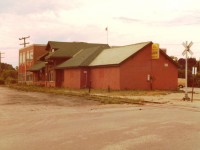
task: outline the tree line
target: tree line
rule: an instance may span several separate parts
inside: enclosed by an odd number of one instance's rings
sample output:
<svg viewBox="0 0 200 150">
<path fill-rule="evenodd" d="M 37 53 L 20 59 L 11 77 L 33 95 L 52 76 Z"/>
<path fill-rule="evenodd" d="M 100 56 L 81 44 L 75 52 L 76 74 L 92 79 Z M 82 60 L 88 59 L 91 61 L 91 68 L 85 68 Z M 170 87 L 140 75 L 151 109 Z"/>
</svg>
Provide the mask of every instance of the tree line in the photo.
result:
<svg viewBox="0 0 200 150">
<path fill-rule="evenodd" d="M 200 87 L 200 63 L 199 59 L 197 62 L 196 58 L 188 58 L 188 86 L 192 86 L 193 84 L 193 80 L 194 82 L 194 86 L 199 87 Z M 176 61 L 178 65 L 178 77 L 181 78 L 185 78 L 185 63 L 186 59 L 185 58 L 181 58 L 174 61 Z M 192 75 L 192 67 L 197 67 L 197 73 L 196 75 Z"/>
<path fill-rule="evenodd" d="M 13 68 L 13 66 L 9 64 L 5 63 L 0 63 L 0 84 L 10 84 L 17 83 L 18 75 L 18 70 L 17 68 Z"/>
</svg>

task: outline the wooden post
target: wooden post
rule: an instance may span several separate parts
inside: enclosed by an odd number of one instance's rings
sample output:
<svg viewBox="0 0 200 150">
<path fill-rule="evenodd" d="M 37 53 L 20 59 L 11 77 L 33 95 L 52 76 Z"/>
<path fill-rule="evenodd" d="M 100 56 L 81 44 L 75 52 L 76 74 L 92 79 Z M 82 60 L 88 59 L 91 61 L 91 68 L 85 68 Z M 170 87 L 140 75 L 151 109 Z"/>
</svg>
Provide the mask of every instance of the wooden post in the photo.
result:
<svg viewBox="0 0 200 150">
<path fill-rule="evenodd" d="M 191 102 L 193 102 L 193 99 L 194 87 L 195 76 L 197 73 L 197 67 L 192 67 L 192 74 L 193 78 L 192 87 L 192 95 Z"/>
<path fill-rule="evenodd" d="M 110 94 L 110 86 L 108 84 L 108 91 Z"/>
<path fill-rule="evenodd" d="M 192 89 L 192 93 L 191 102 L 193 102 L 193 98 L 194 86 L 194 74 L 193 76 Z"/>
<path fill-rule="evenodd" d="M 89 83 L 89 94 L 91 91 L 91 80 Z"/>
</svg>

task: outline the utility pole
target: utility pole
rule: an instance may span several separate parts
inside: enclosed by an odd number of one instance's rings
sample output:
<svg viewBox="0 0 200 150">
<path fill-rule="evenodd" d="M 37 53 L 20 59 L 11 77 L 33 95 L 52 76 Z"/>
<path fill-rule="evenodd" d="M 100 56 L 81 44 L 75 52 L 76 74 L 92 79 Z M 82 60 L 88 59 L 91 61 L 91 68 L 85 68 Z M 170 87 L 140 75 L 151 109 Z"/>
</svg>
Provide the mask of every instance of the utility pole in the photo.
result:
<svg viewBox="0 0 200 150">
<path fill-rule="evenodd" d="M 24 40 L 22 41 L 24 42 L 19 45 L 24 45 L 25 48 L 27 46 L 25 45 L 30 43 L 25 41 L 27 40 L 25 39 L 30 38 L 30 36 L 26 37 L 19 38 L 19 40 Z"/>
<path fill-rule="evenodd" d="M 2 69 L 1 66 L 1 59 L 5 57 L 1 57 L 3 56 L 1 55 L 5 53 L 0 52 L 0 73 Z"/>
<path fill-rule="evenodd" d="M 193 42 L 191 42 L 188 44 L 187 40 L 186 42 L 182 44 L 185 48 L 185 49 L 182 54 L 183 55 L 187 56 L 186 57 L 186 61 L 184 62 L 186 62 L 185 67 L 185 77 L 186 81 L 185 88 L 185 98 L 184 96 L 183 100 L 190 100 L 190 98 L 188 96 L 188 84 L 187 86 L 188 79 L 187 75 L 188 67 L 188 51 L 192 56 L 193 53 L 190 49 L 190 48 L 193 44 Z"/>
</svg>

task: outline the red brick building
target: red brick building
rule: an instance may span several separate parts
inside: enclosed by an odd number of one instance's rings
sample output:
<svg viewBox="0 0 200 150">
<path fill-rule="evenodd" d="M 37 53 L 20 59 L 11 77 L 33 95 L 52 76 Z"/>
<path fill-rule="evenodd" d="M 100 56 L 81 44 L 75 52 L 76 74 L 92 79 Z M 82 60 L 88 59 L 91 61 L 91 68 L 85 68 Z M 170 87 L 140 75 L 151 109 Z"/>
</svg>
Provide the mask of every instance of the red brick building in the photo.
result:
<svg viewBox="0 0 200 150">
<path fill-rule="evenodd" d="M 62 83 L 60 84 L 62 87 L 73 88 L 79 89 L 80 88 L 88 87 L 91 82 L 91 88 L 100 89 L 106 89 L 108 88 L 118 90 L 135 89 L 150 90 L 148 89 L 171 90 L 177 90 L 177 85 L 178 71 L 176 63 L 163 51 L 159 50 L 159 59 L 152 59 L 152 42 L 145 42 L 131 45 L 113 48 L 106 48 L 98 47 L 91 49 L 86 49 L 81 51 L 72 58 L 62 63 L 56 67 L 59 70 L 64 70 L 64 75 Z"/>
<path fill-rule="evenodd" d="M 33 44 L 19 50 L 19 63 L 18 78 L 18 82 L 20 83 L 24 83 L 31 84 L 33 81 L 33 73 L 27 70 L 35 64 L 37 63 L 37 60 L 39 57 L 40 56 L 47 52 L 45 51 L 46 45 L 37 44 Z"/>
</svg>

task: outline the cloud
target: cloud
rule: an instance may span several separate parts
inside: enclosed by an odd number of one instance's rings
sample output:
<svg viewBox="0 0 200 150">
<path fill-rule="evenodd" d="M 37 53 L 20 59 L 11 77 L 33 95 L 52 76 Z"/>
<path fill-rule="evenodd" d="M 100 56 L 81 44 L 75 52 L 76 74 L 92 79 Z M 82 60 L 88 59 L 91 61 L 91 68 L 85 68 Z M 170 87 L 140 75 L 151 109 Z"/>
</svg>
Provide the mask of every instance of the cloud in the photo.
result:
<svg viewBox="0 0 200 150">
<path fill-rule="evenodd" d="M 177 17 L 176 17 L 168 21 L 159 22 L 155 22 L 155 24 L 162 26 L 172 27 L 175 26 L 184 26 L 199 25 L 200 23 L 200 15 L 198 14 L 186 14 L 188 15 L 184 15 Z"/>
<path fill-rule="evenodd" d="M 133 0 L 118 1 L 112 0 L 62 0 L 17 0 L 19 1 L 11 0 L 2 0 L 0 3 L 0 35 L 1 43 L 0 50 L 5 50 L 4 60 L 8 62 L 14 61 L 18 61 L 18 50 L 21 48 L 19 38 L 30 35 L 30 39 L 26 40 L 32 44 L 46 44 L 49 40 L 66 41 L 78 41 L 102 43 L 106 43 L 107 35 L 106 37 L 105 27 L 109 26 L 109 43 L 112 45 L 118 45 L 129 44 L 149 40 L 158 41 L 164 41 L 166 44 L 168 39 L 171 42 L 181 41 L 185 40 L 185 34 L 189 40 L 190 39 L 198 41 L 200 32 L 197 25 L 200 24 L 200 13 L 198 5 L 199 1 L 197 0 L 195 4 L 194 1 L 184 0 L 180 2 L 171 0 L 167 0 L 159 1 L 155 0 L 151 1 L 143 0 L 139 1 Z"/>
<path fill-rule="evenodd" d="M 165 18 L 167 19 L 157 20 L 156 19 L 148 20 L 142 20 L 133 18 L 123 17 L 125 16 L 118 17 L 114 17 L 114 19 L 121 21 L 124 23 L 140 23 L 140 24 L 149 26 L 149 25 L 153 26 L 168 27 L 180 26 L 195 25 L 199 25 L 200 23 L 200 12 L 198 11 L 193 11 L 191 12 L 187 12 L 183 14 L 176 17 L 176 16 L 169 19 Z"/>
<path fill-rule="evenodd" d="M 113 18 L 124 22 L 125 23 L 142 23 L 143 21 L 138 19 L 132 18 L 124 17 L 120 16 L 122 17 L 115 17 Z"/>
<path fill-rule="evenodd" d="M 0 13 L 3 13 L 23 15 L 35 13 L 39 13 L 49 11 L 58 11 L 63 9 L 67 10 L 76 9 L 78 5 L 79 7 L 81 4 L 80 2 L 76 0 L 77 1 L 61 0 L 57 1 L 53 0 L 42 0 L 38 1 L 32 0 L 18 0 L 16 1 L 12 0 L 8 0 L 4 1 L 0 1 Z"/>
</svg>

